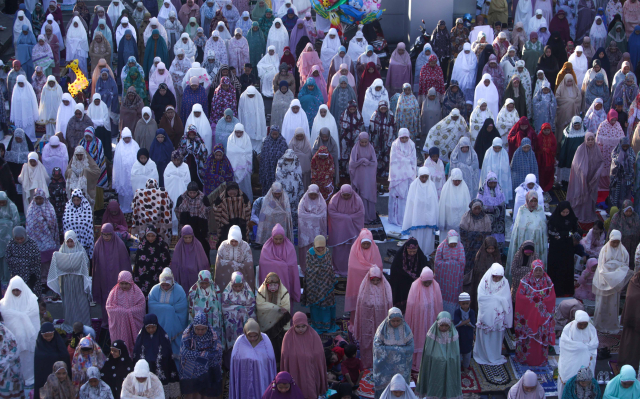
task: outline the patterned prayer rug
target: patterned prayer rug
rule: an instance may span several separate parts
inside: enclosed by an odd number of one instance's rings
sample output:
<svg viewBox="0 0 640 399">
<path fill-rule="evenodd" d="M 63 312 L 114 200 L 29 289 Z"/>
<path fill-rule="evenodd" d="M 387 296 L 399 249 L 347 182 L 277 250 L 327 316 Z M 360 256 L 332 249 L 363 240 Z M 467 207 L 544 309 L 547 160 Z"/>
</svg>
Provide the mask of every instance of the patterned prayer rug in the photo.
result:
<svg viewBox="0 0 640 399">
<path fill-rule="evenodd" d="M 499 393 L 504 394 L 507 389 L 514 385 L 518 380 L 515 376 L 513 369 L 508 362 L 502 365 L 496 366 L 484 365 L 480 365 L 472 358 L 471 364 L 480 384 L 481 393 Z"/>
<path fill-rule="evenodd" d="M 505 331 L 507 332 L 504 337 L 505 344 L 507 349 L 510 351 L 515 351 L 516 345 L 516 341 L 514 332 L 513 334 L 509 328 Z"/>
<path fill-rule="evenodd" d="M 557 384 L 553 377 L 554 371 L 553 367 L 548 363 L 544 365 L 534 367 L 519 363 L 515 359 L 515 354 L 509 356 L 509 363 L 515 372 L 516 380 L 519 380 L 527 370 L 531 370 L 537 375 L 539 383 L 545 389 L 545 396 L 557 396 Z"/>
<path fill-rule="evenodd" d="M 346 277 L 336 277 L 336 283 L 334 287 L 334 293 L 337 295 L 346 295 L 347 279 Z"/>
<path fill-rule="evenodd" d="M 461 373 L 461 383 L 463 395 L 464 394 L 480 393 L 481 391 L 480 383 L 475 371 L 473 368 L 470 368 Z"/>
<path fill-rule="evenodd" d="M 617 354 L 619 353 L 621 337 L 621 332 L 617 334 L 611 334 L 598 332 L 599 344 L 599 348 L 609 348 L 611 354 Z"/>
<path fill-rule="evenodd" d="M 375 397 L 375 386 L 373 380 L 373 374 L 371 369 L 366 369 L 360 381 L 359 387 L 356 394 L 362 398 L 370 399 Z"/>
</svg>

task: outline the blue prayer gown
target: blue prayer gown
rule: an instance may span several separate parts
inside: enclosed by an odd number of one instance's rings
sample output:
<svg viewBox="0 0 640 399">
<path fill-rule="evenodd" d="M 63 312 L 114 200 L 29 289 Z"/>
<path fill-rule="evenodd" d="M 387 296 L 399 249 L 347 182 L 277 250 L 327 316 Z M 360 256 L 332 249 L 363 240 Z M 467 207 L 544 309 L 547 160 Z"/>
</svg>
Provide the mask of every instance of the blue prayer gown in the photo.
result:
<svg viewBox="0 0 640 399">
<path fill-rule="evenodd" d="M 185 291 L 179 284 L 174 283 L 173 287 L 170 292 L 164 292 L 159 284 L 155 285 L 150 292 L 148 298 L 148 306 L 149 314 L 156 314 L 159 323 L 168 335 L 171 341 L 172 351 L 174 355 L 179 355 L 182 344 L 182 335 L 188 324 L 188 303 Z"/>
</svg>

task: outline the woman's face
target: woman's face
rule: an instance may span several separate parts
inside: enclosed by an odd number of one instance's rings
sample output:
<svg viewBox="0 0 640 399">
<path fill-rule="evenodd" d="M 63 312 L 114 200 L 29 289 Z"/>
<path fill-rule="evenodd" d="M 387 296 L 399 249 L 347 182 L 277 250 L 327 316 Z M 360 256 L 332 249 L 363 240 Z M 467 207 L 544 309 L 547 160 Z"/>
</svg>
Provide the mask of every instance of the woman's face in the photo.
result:
<svg viewBox="0 0 640 399">
<path fill-rule="evenodd" d="M 362 241 L 361 244 L 361 248 L 365 250 L 368 250 L 371 246 L 371 242 L 367 241 Z"/>
<path fill-rule="evenodd" d="M 278 391 L 281 393 L 287 393 L 290 389 L 290 384 L 288 383 L 278 383 L 277 386 Z"/>
<path fill-rule="evenodd" d="M 402 323 L 403 322 L 402 318 L 396 317 L 389 319 L 389 325 L 390 323 L 391 327 L 395 328 L 399 327 Z"/>
<path fill-rule="evenodd" d="M 114 347 L 111 347 L 110 350 L 111 356 L 116 359 L 120 357 L 120 353 L 121 353 L 119 349 Z"/>
<path fill-rule="evenodd" d="M 599 111 L 600 110 L 603 108 L 603 104 L 599 103 L 596 103 L 594 108 Z"/>
<path fill-rule="evenodd" d="M 628 217 L 631 217 L 633 213 L 633 209 L 628 209 L 624 211 L 624 215 Z"/>
<path fill-rule="evenodd" d="M 569 215 L 570 214 L 570 210 L 568 208 L 561 211 L 561 216 L 565 217 Z"/>
<path fill-rule="evenodd" d="M 535 196 L 529 200 L 528 205 L 528 206 L 530 210 L 534 210 L 537 209 L 538 205 L 538 200 L 537 196 Z"/>
<path fill-rule="evenodd" d="M 495 247 L 493 246 L 489 246 L 488 248 L 487 246 L 486 252 L 490 254 L 491 254 L 495 252 Z"/>
<path fill-rule="evenodd" d="M 370 283 L 377 286 L 381 281 L 381 279 L 377 277 L 373 277 L 370 279 Z"/>
<path fill-rule="evenodd" d="M 183 238 L 185 243 L 189 244 L 193 242 L 194 236 L 192 235 L 184 235 Z"/>
<path fill-rule="evenodd" d="M 242 283 L 235 283 L 231 285 L 234 292 L 241 292 L 243 290 L 244 286 L 244 284 Z"/>
<path fill-rule="evenodd" d="M 55 374 L 58 379 L 58 381 L 62 382 L 66 380 L 68 375 L 66 369 L 62 368 L 64 369 L 57 370 Z"/>
<path fill-rule="evenodd" d="M 208 330 L 208 326 L 204 326 L 198 325 L 199 326 L 194 326 L 194 330 L 195 334 L 199 336 L 203 336 L 207 331 Z"/>
<path fill-rule="evenodd" d="M 54 337 L 54 332 L 48 332 L 41 334 L 41 335 L 45 341 L 50 342 L 51 342 Z"/>
<path fill-rule="evenodd" d="M 433 281 L 434 280 L 424 280 L 426 281 L 422 281 L 422 285 L 425 287 L 430 287 L 432 285 Z"/>
<path fill-rule="evenodd" d="M 155 233 L 151 233 L 151 232 L 146 234 L 146 238 L 149 243 L 151 243 L 155 242 L 156 238 L 157 237 Z"/>
<path fill-rule="evenodd" d="M 274 244 L 279 245 L 283 244 L 284 240 L 284 236 L 282 234 L 278 234 L 274 236 L 273 239 Z"/>
<path fill-rule="evenodd" d="M 294 327 L 297 334 L 303 334 L 307 331 L 308 327 L 308 325 L 304 324 L 299 324 Z"/>
<path fill-rule="evenodd" d="M 538 268 L 535 268 L 533 273 L 534 277 L 538 279 L 542 277 L 544 273 L 544 270 L 540 267 L 536 267 Z"/>
<path fill-rule="evenodd" d="M 493 275 L 492 278 L 493 282 L 498 282 L 502 280 L 503 278 L 503 276 L 497 275 Z"/>
<path fill-rule="evenodd" d="M 148 334 L 153 335 L 157 330 L 157 325 L 153 324 L 149 324 L 145 326 L 145 330 L 146 330 Z"/>
<path fill-rule="evenodd" d="M 548 57 L 552 56 L 551 55 L 551 49 L 547 48 L 546 50 L 545 48 L 545 55 Z"/>
</svg>

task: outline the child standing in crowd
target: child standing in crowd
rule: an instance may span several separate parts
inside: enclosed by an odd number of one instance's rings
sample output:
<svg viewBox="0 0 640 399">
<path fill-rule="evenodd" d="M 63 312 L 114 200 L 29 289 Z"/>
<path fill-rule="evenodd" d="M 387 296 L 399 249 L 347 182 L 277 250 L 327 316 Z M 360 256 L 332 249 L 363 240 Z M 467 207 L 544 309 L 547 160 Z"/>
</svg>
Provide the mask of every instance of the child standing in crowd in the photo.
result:
<svg viewBox="0 0 640 399">
<path fill-rule="evenodd" d="M 471 298 L 469 294 L 463 291 L 459 296 L 459 308 L 455 310 L 453 323 L 459 335 L 461 363 L 462 371 L 466 369 L 470 369 L 470 365 L 471 355 L 473 351 L 473 343 L 476 320 L 476 314 L 474 310 L 470 308 Z"/>
</svg>

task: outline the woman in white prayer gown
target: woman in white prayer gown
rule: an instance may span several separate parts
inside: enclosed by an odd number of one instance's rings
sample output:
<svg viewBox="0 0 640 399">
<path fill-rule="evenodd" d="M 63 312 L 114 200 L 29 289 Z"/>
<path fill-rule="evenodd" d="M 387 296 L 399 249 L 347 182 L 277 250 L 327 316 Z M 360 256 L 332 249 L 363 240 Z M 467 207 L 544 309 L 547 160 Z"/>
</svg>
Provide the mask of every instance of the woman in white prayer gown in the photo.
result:
<svg viewBox="0 0 640 399">
<path fill-rule="evenodd" d="M 212 141 L 213 141 L 212 129 L 209 121 L 205 113 L 201 104 L 194 104 L 191 112 L 187 120 L 184 124 L 185 128 L 184 133 L 187 133 L 190 125 L 196 126 L 197 131 L 198 135 L 202 138 L 209 154 L 211 154 L 212 149 L 213 145 Z M 196 116 L 196 113 L 199 113 L 199 116 Z"/>
<path fill-rule="evenodd" d="M 261 92 L 266 97 L 274 97 L 273 84 L 273 79 L 275 75 L 279 73 L 280 59 L 281 55 L 278 55 L 275 46 L 268 46 L 267 52 L 259 62 L 257 66 L 258 70 L 258 75 L 260 79 Z"/>
<path fill-rule="evenodd" d="M 124 379 L 120 396 L 121 399 L 138 399 L 142 398 L 153 399 L 165 399 L 164 388 L 160 379 L 155 374 L 150 372 L 149 363 L 144 359 L 139 359 L 136 363 L 133 371 Z M 138 382 L 137 378 L 143 378 L 146 380 L 142 383 Z"/>
<path fill-rule="evenodd" d="M 13 24 L 13 40 L 14 48 L 17 48 L 17 42 L 22 34 L 22 26 L 27 25 L 29 31 L 33 33 L 33 29 L 31 23 L 25 14 L 23 10 L 17 11 L 17 15 Z"/>
<path fill-rule="evenodd" d="M 353 38 L 349 42 L 347 54 L 353 60 L 357 60 L 360 55 L 366 52 L 366 49 L 369 44 L 365 38 L 362 31 L 358 30 Z"/>
<path fill-rule="evenodd" d="M 253 149 L 259 154 L 262 148 L 262 143 L 267 134 L 265 111 L 263 97 L 252 84 L 241 95 L 238 107 L 238 118 L 240 122 L 244 127 L 251 140 Z"/>
<path fill-rule="evenodd" d="M 191 181 L 191 176 L 188 164 L 182 161 L 183 159 L 178 150 L 174 150 L 171 157 L 171 162 L 166 167 L 164 173 L 164 179 L 165 189 L 167 192 L 173 203 L 174 209 L 178 199 L 183 193 L 187 191 L 187 186 Z M 172 209 L 172 234 L 178 236 L 178 221 L 174 211 Z M 177 162 L 179 165 L 175 166 Z"/>
<path fill-rule="evenodd" d="M 515 103 L 513 99 L 507 98 L 502 108 L 498 114 L 496 124 L 495 126 L 499 133 L 501 137 L 503 145 L 508 148 L 508 133 L 519 119 L 520 117 L 517 110 L 515 108 Z"/>
<path fill-rule="evenodd" d="M 501 353 L 505 330 L 513 326 L 513 312 L 512 301 L 509 283 L 505 276 L 504 269 L 499 263 L 494 263 L 484 275 L 478 287 L 477 293 L 478 311 L 476 329 L 476 339 L 473 351 L 473 358 L 479 365 L 500 365 L 505 363 L 506 359 Z"/>
<path fill-rule="evenodd" d="M 178 54 L 177 53 L 178 49 L 183 49 L 185 52 L 185 57 L 191 61 L 192 63 L 195 62 L 195 58 L 197 50 L 196 46 L 190 37 L 188 33 L 184 32 L 176 42 L 174 46 L 174 53 Z"/>
<path fill-rule="evenodd" d="M 121 0 L 112 0 L 107 10 L 107 14 L 114 25 L 116 23 L 120 17 L 123 10 L 125 10 L 125 6 Z"/>
<path fill-rule="evenodd" d="M 322 128 L 326 128 L 329 129 L 331 137 L 333 138 L 335 143 L 340 143 L 338 129 L 336 121 L 333 115 L 329 111 L 328 106 L 324 104 L 319 107 L 319 110 L 314 119 L 313 126 L 311 132 L 311 136 L 310 143 L 315 143 L 315 141 L 318 137 Z"/>
<path fill-rule="evenodd" d="M 599 344 L 598 334 L 596 328 L 591 324 L 589 315 L 584 310 L 579 310 L 575 312 L 575 318 L 564 327 L 559 342 L 560 353 L 558 361 L 558 377 L 557 381 L 558 391 L 558 397 L 563 397 L 562 392 L 567 381 L 575 376 L 582 367 L 590 369 L 591 373 L 595 372 L 597 356 L 597 351 Z M 624 249 L 622 245 L 619 246 Z"/>
<path fill-rule="evenodd" d="M 175 95 L 176 94 L 172 78 L 164 62 L 160 62 L 154 72 L 150 73 L 149 82 L 149 92 L 152 99 L 158 89 L 161 83 L 165 83 L 170 91 Z M 205 84 L 205 90 L 208 88 Z"/>
<path fill-rule="evenodd" d="M 69 93 L 64 93 L 62 96 L 62 100 L 58 109 L 56 120 L 55 132 L 62 132 L 66 139 L 66 131 L 67 125 L 69 121 L 74 115 L 76 103 L 75 101 Z M 67 102 L 67 104 L 64 103 Z"/>
<path fill-rule="evenodd" d="M 337 30 L 335 28 L 331 28 L 328 33 L 325 37 L 321 47 L 320 58 L 324 69 L 323 76 L 326 82 L 327 80 L 331 62 L 333 58 L 339 51 L 341 44 L 338 34 Z"/>
<path fill-rule="evenodd" d="M 61 143 L 59 137 L 54 135 L 50 138 L 48 143 L 44 147 L 42 153 L 42 162 L 48 174 L 52 175 L 53 168 L 60 167 L 63 175 L 65 174 L 69 161 L 69 157 L 66 145 Z"/>
<path fill-rule="evenodd" d="M 157 17 L 159 22 L 163 25 L 165 24 L 165 21 L 169 19 L 171 11 L 172 12 L 174 12 L 177 16 L 177 11 L 175 7 L 171 1 L 169 0 L 164 0 L 162 7 L 160 7 L 160 10 Z"/>
<path fill-rule="evenodd" d="M 187 85 L 190 85 L 190 79 L 193 77 L 197 77 L 200 83 L 205 89 L 208 93 L 212 83 L 213 76 L 209 76 L 206 69 L 202 67 L 199 62 L 193 62 L 190 67 L 186 72 L 182 80 L 182 90 L 186 89 Z"/>
<path fill-rule="evenodd" d="M 596 49 L 601 48 L 605 48 L 605 45 L 608 33 L 607 31 L 607 27 L 603 20 L 601 16 L 596 16 L 593 22 L 588 36 L 591 38 L 592 47 Z"/>
<path fill-rule="evenodd" d="M 85 76 L 89 76 L 87 66 L 87 60 L 89 53 L 89 45 L 86 31 L 79 17 L 74 17 L 67 32 L 66 39 L 66 60 L 69 62 L 78 59 L 80 69 L 81 69 Z"/>
<path fill-rule="evenodd" d="M 499 184 L 505 196 L 505 201 L 509 201 L 513 198 L 513 194 L 510 164 L 508 154 L 500 138 L 497 137 L 493 139 L 492 147 L 486 150 L 481 171 L 479 182 L 479 189 L 483 185 L 489 172 L 493 172 L 497 175 Z"/>
<path fill-rule="evenodd" d="M 418 169 L 418 177 L 414 179 L 409 188 L 402 226 L 402 234 L 413 236 L 418 242 L 425 255 L 429 256 L 434 251 L 435 237 L 435 233 L 438 223 L 438 194 L 435 185 L 429 177 L 429 172 L 428 168 L 423 166 Z"/>
<path fill-rule="evenodd" d="M 455 60 L 452 73 L 451 80 L 458 80 L 459 88 L 464 92 L 465 98 L 470 99 L 473 97 L 476 85 L 475 86 L 475 81 L 477 66 L 477 56 L 471 50 L 471 45 L 468 43 L 464 43 L 463 48 L 463 52 L 459 53 Z"/>
<path fill-rule="evenodd" d="M 479 99 L 483 99 L 487 101 L 488 108 L 490 109 L 492 115 L 497 116 L 499 112 L 499 96 L 498 91 L 494 83 L 493 83 L 491 75 L 486 72 L 476 87 L 474 94 L 474 101 L 477 105 Z"/>
<path fill-rule="evenodd" d="M 529 191 L 526 195 L 524 205 L 520 207 L 516 218 L 513 224 L 510 244 L 507 259 L 506 275 L 509 280 L 511 279 L 510 267 L 516 253 L 525 241 L 530 240 L 535 244 L 535 249 L 540 258 L 546 266 L 547 261 L 548 247 L 547 249 L 548 241 L 547 223 L 542 201 L 538 201 L 538 193 L 535 191 Z"/>
<path fill-rule="evenodd" d="M 20 367 L 25 386 L 33 385 L 34 381 L 34 354 L 36 346 L 36 339 L 40 330 L 40 316 L 38 303 L 38 299 L 20 276 L 14 276 L 10 281 L 4 297 L 0 302 L 0 311 L 2 315 L 4 326 L 14 333 L 17 345 L 17 349 L 20 356 Z M 14 289 L 20 291 L 17 296 L 13 292 Z"/>
<path fill-rule="evenodd" d="M 526 30 L 528 36 L 532 32 L 538 32 L 540 27 L 544 25 L 544 26 L 548 26 L 548 21 L 544 17 L 542 12 L 540 9 L 536 9 L 535 13 L 530 19 L 528 23 L 525 23 Z M 539 14 L 542 18 L 536 18 Z"/>
<path fill-rule="evenodd" d="M 211 36 L 207 41 L 205 47 L 205 53 L 209 54 L 209 51 L 213 51 L 216 59 L 220 65 L 228 65 L 228 54 L 225 41 L 221 39 L 220 34 L 217 30 L 214 30 L 211 35 Z M 269 81 L 269 87 L 273 84 Z"/>
<path fill-rule="evenodd" d="M 60 47 L 59 50 L 61 51 L 65 49 L 64 42 L 60 28 L 58 24 L 54 19 L 53 15 L 49 14 L 43 24 L 41 30 L 40 34 L 45 35 L 46 38 L 46 27 L 51 26 L 53 34 L 58 38 L 58 42 Z"/>
<path fill-rule="evenodd" d="M 380 101 L 385 101 L 389 104 L 389 97 L 387 89 L 384 87 L 382 79 L 379 78 L 374 80 L 370 87 L 366 91 L 361 114 L 363 118 L 364 124 L 368 130 L 370 123 L 373 113 L 379 109 L 378 108 Z"/>
<path fill-rule="evenodd" d="M 441 232 L 452 230 L 459 231 L 459 227 L 462 217 L 469 209 L 469 204 L 471 199 L 468 187 L 464 180 L 462 171 L 458 168 L 451 170 L 449 179 L 445 183 L 442 189 L 439 202 L 438 221 L 438 227 Z"/>
<path fill-rule="evenodd" d="M 483 126 L 486 119 L 491 119 L 495 120 L 493 111 L 489 106 L 489 101 L 482 97 L 477 98 L 476 105 L 470 116 L 469 131 L 469 136 L 471 141 L 471 145 L 474 146 L 479 133 Z"/>
<path fill-rule="evenodd" d="M 90 117 L 93 123 L 95 128 L 102 126 L 108 131 L 111 132 L 111 121 L 108 106 L 101 100 L 101 96 L 99 93 L 95 93 L 89 106 L 86 114 Z M 111 145 L 110 141 L 109 143 L 105 143 L 102 145 Z M 96 100 L 98 100 L 98 105 L 95 104 Z"/>
<path fill-rule="evenodd" d="M 461 137 L 459 141 L 450 156 L 450 170 L 459 169 L 462 173 L 464 181 L 466 184 L 469 191 L 470 199 L 475 199 L 478 191 L 479 183 L 479 162 L 478 157 L 468 137 Z"/>
<path fill-rule="evenodd" d="M 137 35 L 136 30 L 130 23 L 128 18 L 127 17 L 123 17 L 120 22 L 120 23 L 116 29 L 116 43 L 120 44 L 120 40 L 124 37 L 126 30 L 131 30 L 133 34 L 132 35 L 133 39 L 137 42 Z"/>
<path fill-rule="evenodd" d="M 39 110 L 36 96 L 32 86 L 24 75 L 18 75 L 13 91 L 11 100 L 10 121 L 14 123 L 15 127 L 23 129 L 26 135 L 35 143 L 36 139 L 35 127 L 35 123 L 39 118 Z"/>
<path fill-rule="evenodd" d="M 284 18 L 286 15 L 289 8 L 293 10 L 295 15 L 299 15 L 297 7 L 294 6 L 291 0 L 285 0 L 277 9 L 277 11 L 275 15 L 280 18 Z M 274 11 L 276 11 L 275 8 Z"/>
<path fill-rule="evenodd" d="M 289 46 L 289 37 L 288 32 L 282 22 L 281 18 L 276 18 L 273 23 L 269 31 L 266 43 L 267 47 L 274 46 L 276 53 L 279 58 L 283 56 L 285 47 Z M 326 75 L 325 78 L 326 81 Z"/>
<path fill-rule="evenodd" d="M 121 135 L 122 139 L 118 143 L 115 149 L 113 165 L 112 185 L 118 194 L 118 201 L 123 212 L 128 213 L 132 213 L 131 205 L 133 198 L 133 194 L 131 182 L 131 173 L 133 165 L 136 161 L 138 151 L 140 147 L 133 139 L 130 129 L 125 127 L 122 131 Z"/>
<path fill-rule="evenodd" d="M 29 152 L 27 163 L 23 164 L 22 170 L 18 178 L 18 183 L 22 185 L 22 196 L 24 209 L 28 209 L 29 204 L 32 199 L 36 189 L 42 189 L 48 198 L 49 196 L 48 186 L 50 181 L 50 177 L 45 168 L 39 160 L 39 155 L 35 152 Z"/>
<path fill-rule="evenodd" d="M 146 184 L 149 179 L 159 180 L 159 176 L 156 163 L 149 157 L 144 164 L 142 157 L 150 153 L 145 148 L 141 148 L 137 154 L 137 159 L 134 163 L 131 170 L 131 183 L 133 196 L 137 190 L 146 188 Z"/>
<path fill-rule="evenodd" d="M 592 289 L 596 297 L 595 312 L 593 320 L 594 326 L 599 332 L 611 334 L 617 334 L 620 330 L 619 318 L 620 310 L 620 293 L 633 275 L 633 271 L 629 269 L 629 255 L 627 250 L 621 243 L 622 235 L 619 230 L 612 229 L 609 235 L 609 240 L 603 247 L 600 252 L 598 259 L 598 265 L 594 275 Z"/>
<path fill-rule="evenodd" d="M 521 22 L 526 26 L 527 26 L 533 14 L 532 0 L 518 0 L 516 8 L 514 12 L 514 19 L 513 21 L 514 25 L 519 22 Z"/>
<path fill-rule="evenodd" d="M 300 101 L 298 99 L 294 99 L 291 103 L 288 110 L 285 114 L 280 132 L 287 143 L 291 141 L 295 135 L 295 130 L 299 127 L 303 128 L 310 143 L 310 133 L 307 116 L 304 110 L 302 109 Z"/>
<path fill-rule="evenodd" d="M 55 127 L 56 123 L 56 119 L 63 95 L 63 91 L 53 75 L 51 75 L 47 78 L 47 82 L 42 90 L 39 107 L 38 108 L 39 118 L 38 116 L 39 121 L 46 123 L 46 135 L 48 139 L 56 133 Z M 54 83 L 53 87 L 49 86 L 52 81 Z"/>
<path fill-rule="evenodd" d="M 398 138 L 392 142 L 390 153 L 389 179 L 389 192 L 388 219 L 390 223 L 401 226 L 403 222 L 409 188 L 416 175 L 417 169 L 416 147 L 414 142 L 410 138 L 410 134 L 409 130 L 405 128 L 401 128 L 398 133 Z"/>
<path fill-rule="evenodd" d="M 589 68 L 589 61 L 583 52 L 583 46 L 577 46 L 573 54 L 569 57 L 568 61 L 572 64 L 574 72 L 576 76 L 577 85 L 581 85 L 587 72 Z M 578 53 L 580 54 L 578 57 Z"/>
<path fill-rule="evenodd" d="M 158 29 L 161 36 L 165 39 L 165 43 L 169 43 L 167 32 L 164 26 L 160 24 L 157 18 L 154 17 L 149 20 L 149 24 L 146 28 L 143 34 L 144 43 L 146 44 L 151 36 L 154 29 Z"/>
<path fill-rule="evenodd" d="M 231 164 L 234 174 L 234 180 L 239 186 L 243 193 L 248 196 L 251 202 L 253 198 L 251 181 L 253 150 L 250 138 L 242 124 L 238 123 L 234 128 L 234 132 L 227 138 L 227 149 L 226 154 Z"/>
<path fill-rule="evenodd" d="M 526 200 L 526 196 L 529 191 L 535 191 L 538 195 L 538 201 L 541 205 L 543 202 L 543 191 L 539 184 L 537 184 L 537 179 L 535 174 L 528 174 L 525 178 L 524 182 L 522 183 L 514 189 L 515 193 L 515 197 L 513 211 L 513 220 L 515 221 L 517 217 L 518 212 L 521 206 L 525 204 Z"/>
<path fill-rule="evenodd" d="M 220 21 L 220 23 L 219 21 L 215 30 L 219 33 L 221 39 L 226 43 L 232 37 L 224 22 Z"/>
</svg>

